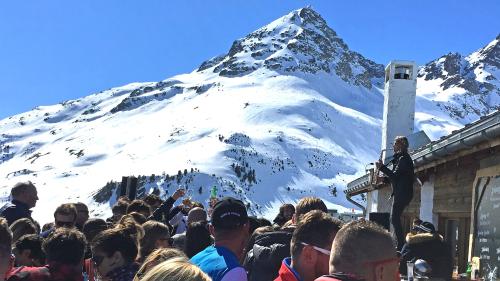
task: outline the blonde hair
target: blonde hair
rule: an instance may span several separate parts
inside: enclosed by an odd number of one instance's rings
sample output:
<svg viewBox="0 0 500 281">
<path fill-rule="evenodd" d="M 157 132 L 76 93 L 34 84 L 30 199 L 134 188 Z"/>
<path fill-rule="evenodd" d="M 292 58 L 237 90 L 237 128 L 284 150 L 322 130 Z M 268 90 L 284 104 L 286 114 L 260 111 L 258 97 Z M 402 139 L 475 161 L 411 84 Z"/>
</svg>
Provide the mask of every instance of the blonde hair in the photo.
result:
<svg viewBox="0 0 500 281">
<path fill-rule="evenodd" d="M 187 256 L 181 250 L 174 248 L 161 248 L 153 251 L 145 260 L 134 278 L 134 281 L 138 281 L 142 279 L 152 268 L 162 262 L 175 258 L 182 258 L 188 261 Z"/>
<path fill-rule="evenodd" d="M 174 258 L 163 262 L 159 264 L 150 270 L 140 281 L 161 281 L 165 280 L 172 281 L 211 281 L 211 278 L 206 274 L 199 268 L 188 261 L 184 258 Z"/>
</svg>

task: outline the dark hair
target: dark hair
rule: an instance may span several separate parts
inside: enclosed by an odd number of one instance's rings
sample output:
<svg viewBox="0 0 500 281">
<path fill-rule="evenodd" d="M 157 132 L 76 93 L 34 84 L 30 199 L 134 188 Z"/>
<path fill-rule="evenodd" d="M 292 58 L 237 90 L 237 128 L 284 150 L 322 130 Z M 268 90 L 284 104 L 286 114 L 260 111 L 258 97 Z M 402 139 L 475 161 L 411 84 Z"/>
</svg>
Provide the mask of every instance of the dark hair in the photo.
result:
<svg viewBox="0 0 500 281">
<path fill-rule="evenodd" d="M 102 232 L 95 237 L 91 245 L 93 254 L 97 250 L 104 253 L 109 257 L 113 255 L 116 252 L 120 252 L 125 260 L 128 262 L 133 262 L 137 256 L 138 251 L 138 247 L 136 243 L 136 239 L 121 227 L 117 227 L 119 228 L 108 229 Z"/>
<path fill-rule="evenodd" d="M 189 224 L 186 233 L 186 238 L 185 242 L 184 251 L 189 258 L 193 257 L 195 255 L 203 250 L 211 244 L 212 244 L 212 239 L 210 235 L 209 231 L 205 222 L 196 222 Z"/>
<path fill-rule="evenodd" d="M 258 218 L 259 226 L 259 227 L 266 226 L 272 226 L 272 223 L 268 220 L 264 218 Z"/>
<path fill-rule="evenodd" d="M 77 209 L 77 213 L 79 209 L 79 207 L 83 207 L 87 212 L 88 214 L 88 206 L 85 204 L 81 202 L 76 202 L 78 203 L 74 203 L 74 205 Z"/>
<path fill-rule="evenodd" d="M 145 197 L 144 197 L 143 201 L 147 204 L 151 206 L 152 206 L 163 203 L 163 202 L 158 195 L 154 194 L 149 194 Z"/>
<path fill-rule="evenodd" d="M 136 212 L 140 213 L 145 212 L 149 214 L 148 216 L 151 214 L 151 210 L 150 205 L 145 202 L 142 200 L 134 200 L 128 205 L 126 214 L 129 214 L 133 212 Z"/>
<path fill-rule="evenodd" d="M 91 242 L 96 235 L 103 231 L 107 229 L 107 225 L 105 221 L 103 219 L 97 218 L 92 218 L 88 220 L 87 220 L 83 226 L 82 231 L 84 234 L 88 242 Z"/>
<path fill-rule="evenodd" d="M 12 236 L 13 242 L 15 242 L 22 236 L 28 234 L 36 234 L 38 233 L 37 228 L 33 221 L 28 218 L 22 218 L 17 220 L 9 226 L 12 232 Z"/>
<path fill-rule="evenodd" d="M 24 250 L 30 250 L 30 258 L 35 259 L 36 259 L 41 262 L 40 263 L 44 264 L 46 256 L 42 249 L 43 237 L 42 239 L 39 235 L 33 234 L 26 234 L 28 235 L 24 235 L 18 239 L 19 240 L 15 242 L 15 249 L 16 249 L 18 253 Z"/>
<path fill-rule="evenodd" d="M 64 228 L 58 228 L 53 231 L 43 243 L 43 249 L 46 254 L 48 262 L 58 262 L 63 264 L 78 265 L 83 259 L 86 246 L 86 241 L 84 236 L 79 230 L 62 227 Z"/>
<path fill-rule="evenodd" d="M 11 195 L 14 199 L 15 198 L 32 188 L 36 188 L 32 182 L 30 181 L 26 182 L 21 182 L 17 183 L 12 187 L 11 191 Z"/>
<path fill-rule="evenodd" d="M 320 198 L 314 197 L 305 197 L 300 200 L 297 205 L 295 210 L 296 222 L 300 221 L 300 216 L 301 216 L 313 210 L 318 210 L 322 211 L 326 213 L 328 212 L 327 208 L 325 204 Z"/>
<path fill-rule="evenodd" d="M 57 208 L 54 213 L 54 219 L 56 216 L 56 214 L 65 215 L 69 215 L 73 216 L 73 221 L 76 221 L 77 214 L 77 210 L 74 204 L 70 204 L 66 203 L 68 204 L 63 204 L 58 207 Z"/>
<path fill-rule="evenodd" d="M 142 225 L 144 231 L 144 235 L 141 240 L 140 245 L 140 259 L 143 260 L 155 249 L 155 245 L 158 240 L 164 237 L 170 238 L 169 228 L 164 224 L 160 222 L 156 221 L 148 221 Z"/>
<path fill-rule="evenodd" d="M 284 225 L 289 219 L 285 218 L 284 214 L 286 209 L 290 209 L 292 210 L 292 214 L 295 213 L 295 207 L 291 204 L 284 204 L 280 206 L 279 212 L 278 214 L 273 221 L 275 223 L 280 226 Z"/>
<path fill-rule="evenodd" d="M 127 216 L 131 216 L 137 224 L 141 225 L 147 222 L 147 218 L 142 214 L 137 212 L 134 212 L 127 214 Z"/>
<path fill-rule="evenodd" d="M 295 209 L 294 205 L 287 203 L 288 204 L 283 204 L 281 207 L 280 205 L 279 214 L 284 215 L 286 209 L 292 209 L 292 213 L 295 213 Z"/>
<path fill-rule="evenodd" d="M 302 216 L 301 219 L 292 235 L 291 244 L 291 253 L 292 259 L 297 259 L 303 248 L 301 242 L 322 248 L 326 247 L 332 240 L 332 235 L 334 235 L 341 229 L 342 225 L 341 221 L 332 217 L 328 214 L 319 210 L 313 210 Z"/>
<path fill-rule="evenodd" d="M 251 235 L 254 231 L 256 229 L 260 227 L 260 224 L 258 219 L 254 216 L 250 216 L 248 217 L 249 225 L 249 234 Z"/>
<path fill-rule="evenodd" d="M 112 211 L 113 213 L 117 213 L 126 214 L 127 208 L 129 204 L 129 202 L 125 200 L 121 200 L 119 199 L 115 204 L 114 206 L 113 204 Z"/>
</svg>

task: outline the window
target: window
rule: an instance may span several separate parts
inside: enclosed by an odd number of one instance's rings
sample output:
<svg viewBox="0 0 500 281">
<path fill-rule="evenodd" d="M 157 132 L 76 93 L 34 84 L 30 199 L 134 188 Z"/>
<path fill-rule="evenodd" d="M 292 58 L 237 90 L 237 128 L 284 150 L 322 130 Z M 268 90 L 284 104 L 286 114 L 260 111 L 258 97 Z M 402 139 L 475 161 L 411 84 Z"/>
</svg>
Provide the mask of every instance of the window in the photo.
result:
<svg viewBox="0 0 500 281">
<path fill-rule="evenodd" d="M 411 80 L 412 75 L 411 66 L 406 66 L 398 65 L 400 66 L 395 66 L 395 70 L 394 79 L 398 79 Z"/>
</svg>

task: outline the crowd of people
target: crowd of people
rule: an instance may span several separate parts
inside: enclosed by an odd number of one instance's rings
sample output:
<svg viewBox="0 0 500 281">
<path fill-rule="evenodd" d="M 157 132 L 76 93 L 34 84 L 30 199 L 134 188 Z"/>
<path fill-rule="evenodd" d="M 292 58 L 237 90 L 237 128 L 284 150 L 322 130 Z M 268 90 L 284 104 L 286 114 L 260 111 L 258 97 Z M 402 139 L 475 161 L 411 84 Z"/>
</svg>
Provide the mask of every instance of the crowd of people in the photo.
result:
<svg viewBox="0 0 500 281">
<path fill-rule="evenodd" d="M 389 232 L 375 223 L 362 219 L 345 224 L 328 214 L 326 204 L 318 197 L 304 197 L 296 205 L 284 204 L 273 222 L 260 218 L 249 216 L 244 202 L 231 197 L 220 198 L 211 207 L 209 212 L 199 203 L 187 200 L 177 203 L 185 194 L 185 190 L 179 189 L 165 201 L 153 194 L 132 201 L 121 196 L 112 208 L 112 217 L 105 220 L 98 218 L 90 218 L 88 207 L 82 203 L 68 203 L 60 205 L 54 212 L 54 221 L 41 226 L 31 217 L 31 211 L 38 199 L 36 187 L 30 182 L 16 184 L 11 191 L 12 201 L 0 209 L 0 280 L 17 280 L 132 281 L 180 280 L 195 281 L 228 281 L 253 280 L 266 281 L 387 280 L 400 280 L 400 264 L 422 255 L 409 239 L 401 258 Z M 437 247 L 433 238 L 440 237 L 427 222 L 418 223 L 420 232 L 413 234 L 412 239 L 423 233 L 428 233 L 430 245 Z"/>
</svg>

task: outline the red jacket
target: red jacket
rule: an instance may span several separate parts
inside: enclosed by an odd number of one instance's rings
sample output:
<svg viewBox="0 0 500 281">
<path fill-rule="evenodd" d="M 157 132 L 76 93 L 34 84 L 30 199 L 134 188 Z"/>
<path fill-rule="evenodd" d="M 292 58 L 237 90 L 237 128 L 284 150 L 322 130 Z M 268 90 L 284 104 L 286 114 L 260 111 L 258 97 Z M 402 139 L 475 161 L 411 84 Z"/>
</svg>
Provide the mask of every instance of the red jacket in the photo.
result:
<svg viewBox="0 0 500 281">
<path fill-rule="evenodd" d="M 281 266 L 279 270 L 279 274 L 277 278 L 273 281 L 301 281 L 301 280 L 297 272 L 296 272 L 290 267 L 291 263 L 291 259 L 290 257 L 283 259 Z"/>
<path fill-rule="evenodd" d="M 6 280 L 11 281 L 83 281 L 82 269 L 78 270 L 75 266 L 71 265 L 67 265 L 56 263 L 52 263 L 43 267 L 29 267 L 23 266 L 16 268 L 9 273 Z"/>
</svg>

